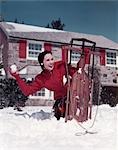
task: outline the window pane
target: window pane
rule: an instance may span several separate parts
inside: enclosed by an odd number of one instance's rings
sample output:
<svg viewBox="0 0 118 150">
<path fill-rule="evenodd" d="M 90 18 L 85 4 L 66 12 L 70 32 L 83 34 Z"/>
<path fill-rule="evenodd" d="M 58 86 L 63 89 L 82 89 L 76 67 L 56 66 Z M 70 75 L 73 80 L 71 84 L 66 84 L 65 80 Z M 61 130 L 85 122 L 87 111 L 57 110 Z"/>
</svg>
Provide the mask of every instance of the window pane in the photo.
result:
<svg viewBox="0 0 118 150">
<path fill-rule="evenodd" d="M 114 52 L 107 52 L 107 64 L 115 65 L 116 63 L 116 53 Z"/>
<path fill-rule="evenodd" d="M 33 43 L 29 43 L 28 57 L 35 58 L 37 58 L 39 54 L 42 50 L 42 45 L 41 44 Z"/>
<path fill-rule="evenodd" d="M 75 61 L 79 61 L 80 57 L 80 53 L 78 53 L 73 51 L 71 55 L 71 60 L 77 62 Z"/>
</svg>

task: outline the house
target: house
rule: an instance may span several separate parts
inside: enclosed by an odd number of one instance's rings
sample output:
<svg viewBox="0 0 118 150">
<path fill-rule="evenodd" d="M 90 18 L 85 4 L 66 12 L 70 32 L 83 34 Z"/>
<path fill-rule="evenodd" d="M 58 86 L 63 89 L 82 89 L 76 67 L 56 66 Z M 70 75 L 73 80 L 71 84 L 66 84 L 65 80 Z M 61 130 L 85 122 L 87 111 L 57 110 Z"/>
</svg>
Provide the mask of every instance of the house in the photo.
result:
<svg viewBox="0 0 118 150">
<path fill-rule="evenodd" d="M 41 70 L 37 60 L 37 57 L 39 53 L 45 50 L 51 50 L 54 56 L 55 60 L 59 60 L 62 59 L 63 52 L 62 51 L 62 45 L 66 45 L 70 44 L 71 39 L 74 38 L 84 38 L 95 42 L 96 46 L 95 50 L 99 52 L 102 56 L 102 60 L 99 60 L 96 55 L 96 64 L 100 65 L 101 75 L 101 84 L 104 86 L 109 86 L 113 87 L 118 88 L 118 43 L 116 43 L 101 35 L 95 35 L 79 33 L 63 31 L 41 27 L 23 24 L 21 24 L 10 22 L 0 22 L 0 62 L 4 64 L 3 65 L 5 72 L 6 76 L 10 76 L 7 70 L 7 68 L 11 65 L 15 63 L 20 71 L 20 73 L 21 77 L 30 80 L 35 77 L 35 75 L 39 73 Z M 40 104 L 45 105 L 43 104 L 47 102 L 46 99 L 51 102 L 53 98 L 53 92 L 46 89 L 41 89 L 43 90 L 39 91 L 33 95 L 29 96 L 30 101 L 30 105 L 31 104 L 35 105 L 35 102 L 38 103 L 40 98 Z M 72 59 L 73 63 L 76 62 L 80 55 L 73 51 L 72 55 Z M 82 44 L 75 43 L 74 45 L 80 47 L 81 45 Z M 32 99 L 34 99 L 33 101 L 32 103 Z"/>
</svg>

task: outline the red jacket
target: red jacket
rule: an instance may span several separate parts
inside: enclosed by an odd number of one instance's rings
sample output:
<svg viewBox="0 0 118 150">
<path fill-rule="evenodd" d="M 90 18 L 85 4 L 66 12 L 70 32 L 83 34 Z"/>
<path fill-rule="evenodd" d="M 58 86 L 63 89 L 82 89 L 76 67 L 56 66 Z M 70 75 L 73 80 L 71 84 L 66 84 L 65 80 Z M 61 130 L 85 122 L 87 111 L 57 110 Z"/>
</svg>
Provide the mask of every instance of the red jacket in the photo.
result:
<svg viewBox="0 0 118 150">
<path fill-rule="evenodd" d="M 47 88 L 49 90 L 54 91 L 54 98 L 55 100 L 63 97 L 66 96 L 67 92 L 67 85 L 64 85 L 63 82 L 63 76 L 66 75 L 66 70 L 65 63 L 61 61 L 59 61 L 54 63 L 54 68 L 52 72 L 47 71 L 49 70 L 44 70 L 39 74 L 38 74 L 32 82 L 33 83 L 28 84 L 17 75 L 16 79 L 20 88 L 24 94 L 28 96 L 29 95 L 34 93 L 42 88 Z M 76 69 L 76 68 L 70 66 L 69 69 L 69 73 L 71 76 L 75 73 Z"/>
</svg>

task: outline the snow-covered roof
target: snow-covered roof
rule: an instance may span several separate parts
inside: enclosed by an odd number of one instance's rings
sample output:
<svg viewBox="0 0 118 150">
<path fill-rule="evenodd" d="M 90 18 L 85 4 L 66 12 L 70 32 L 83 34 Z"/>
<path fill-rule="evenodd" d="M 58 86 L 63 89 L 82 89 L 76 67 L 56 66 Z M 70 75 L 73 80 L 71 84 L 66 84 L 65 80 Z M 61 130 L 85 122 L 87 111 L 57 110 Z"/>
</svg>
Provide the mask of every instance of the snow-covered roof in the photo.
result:
<svg viewBox="0 0 118 150">
<path fill-rule="evenodd" d="M 60 30 L 53 29 L 36 26 L 23 24 L 22 24 L 10 22 L 0 22 L 0 26 L 6 33 L 9 37 L 25 38 L 27 39 L 36 40 L 41 40 L 54 42 L 69 43 L 70 43 L 71 39 L 74 38 L 83 38 L 96 42 L 96 47 L 99 47 L 113 49 L 117 49 L 118 51 L 118 43 L 114 42 L 111 40 L 101 35 L 96 35 L 80 33 L 64 31 Z"/>
<path fill-rule="evenodd" d="M 59 30 L 48 28 L 42 27 L 29 25 L 16 23 L 10 22 L 5 22 L 7 23 L 3 22 L 2 23 L 8 33 L 13 32 L 64 32 Z"/>
</svg>

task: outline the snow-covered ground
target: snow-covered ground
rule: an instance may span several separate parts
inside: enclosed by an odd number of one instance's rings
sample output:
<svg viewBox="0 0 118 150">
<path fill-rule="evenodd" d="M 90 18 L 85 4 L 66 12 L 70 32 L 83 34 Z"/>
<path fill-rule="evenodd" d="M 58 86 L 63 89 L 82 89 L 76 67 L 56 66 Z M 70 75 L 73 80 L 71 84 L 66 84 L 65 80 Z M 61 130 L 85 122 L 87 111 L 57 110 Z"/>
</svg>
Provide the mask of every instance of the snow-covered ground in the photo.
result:
<svg viewBox="0 0 118 150">
<path fill-rule="evenodd" d="M 52 111 L 51 107 L 24 107 L 22 112 L 17 111 L 12 108 L 7 108 L 0 110 L 0 150 L 114 150 L 118 149 L 118 142 L 117 144 L 118 138 L 118 116 L 117 112 L 118 110 L 118 106 L 113 108 L 107 105 L 103 105 L 98 107 L 98 109 L 97 116 L 95 122 L 94 121 L 95 115 L 97 108 L 97 107 L 93 107 L 93 119 L 86 122 L 81 125 L 86 129 L 91 132 L 86 134 L 85 135 L 85 131 L 75 120 L 69 121 L 66 124 L 64 119 L 62 118 L 58 121 L 51 115 L 51 111 Z M 92 123 L 94 123 L 93 127 L 91 129 Z"/>
</svg>

